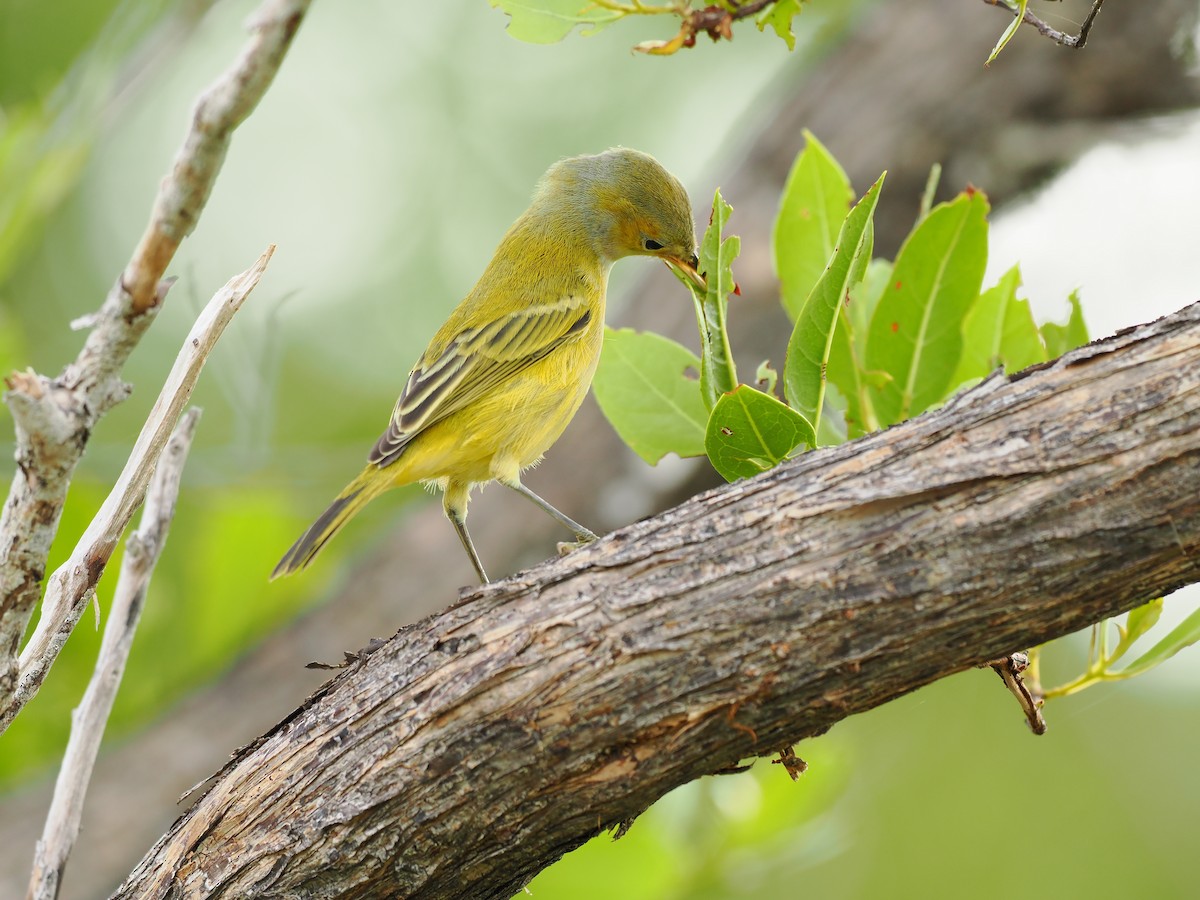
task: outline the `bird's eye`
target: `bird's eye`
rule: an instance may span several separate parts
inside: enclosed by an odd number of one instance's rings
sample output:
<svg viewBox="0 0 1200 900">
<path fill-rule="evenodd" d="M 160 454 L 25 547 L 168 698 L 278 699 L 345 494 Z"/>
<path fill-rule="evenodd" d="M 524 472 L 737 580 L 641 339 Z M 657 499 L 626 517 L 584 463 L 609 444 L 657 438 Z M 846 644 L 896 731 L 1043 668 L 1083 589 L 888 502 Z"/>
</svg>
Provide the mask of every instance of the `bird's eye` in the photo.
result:
<svg viewBox="0 0 1200 900">
<path fill-rule="evenodd" d="M 655 251 L 663 249 L 663 245 L 657 241 L 648 238 L 644 240 L 644 248 L 649 251 Z"/>
</svg>

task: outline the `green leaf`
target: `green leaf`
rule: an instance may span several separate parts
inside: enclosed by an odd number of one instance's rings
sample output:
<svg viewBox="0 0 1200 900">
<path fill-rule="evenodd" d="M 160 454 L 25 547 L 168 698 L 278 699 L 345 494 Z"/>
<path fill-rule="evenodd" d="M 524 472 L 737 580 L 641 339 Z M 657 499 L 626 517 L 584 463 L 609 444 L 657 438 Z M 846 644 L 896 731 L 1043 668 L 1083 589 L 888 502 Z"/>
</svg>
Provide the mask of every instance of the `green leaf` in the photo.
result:
<svg viewBox="0 0 1200 900">
<path fill-rule="evenodd" d="M 951 384 L 958 385 L 973 379 L 981 379 L 1002 364 L 1000 345 L 1004 329 L 1005 316 L 1010 302 L 1016 300 L 1016 291 L 1021 282 L 1019 266 L 1012 266 L 995 285 L 982 293 L 971 307 L 963 322 L 963 341 L 962 354 Z"/>
<path fill-rule="evenodd" d="M 1123 656 L 1134 642 L 1153 627 L 1160 618 L 1163 604 L 1163 600 L 1159 598 L 1129 612 L 1124 626 L 1117 625 L 1120 635 L 1120 641 L 1110 656 L 1109 662 L 1115 661 Z"/>
<path fill-rule="evenodd" d="M 773 28 L 777 35 L 784 40 L 790 52 L 795 49 L 795 37 L 791 29 L 793 18 L 801 12 L 801 0 L 777 0 L 774 4 L 768 7 L 757 19 L 757 26 L 761 33 L 768 25 Z"/>
<path fill-rule="evenodd" d="M 979 296 L 964 320 L 962 356 L 951 384 L 955 387 L 969 381 L 982 379 L 1000 365 L 1008 372 L 1018 371 L 1048 358 L 1027 300 L 1017 298 L 1016 293 L 1021 283 L 1020 268 L 1014 265 L 997 284 Z"/>
<path fill-rule="evenodd" d="M 606 327 L 602 354 L 593 383 L 596 398 L 603 412 L 623 440 L 642 458 L 653 465 L 669 452 L 683 457 L 704 455 L 705 451 L 705 431 L 708 414 L 701 397 L 697 376 L 701 363 L 694 353 L 677 343 L 657 334 L 626 329 L 615 330 Z"/>
<path fill-rule="evenodd" d="M 860 283 L 854 286 L 851 291 L 851 300 L 846 309 L 857 349 L 864 357 L 871 320 L 881 297 L 891 282 L 893 266 L 890 261 L 883 259 L 872 259 L 869 264 Z"/>
<path fill-rule="evenodd" d="M 1078 291 L 1073 291 L 1068 299 L 1071 306 L 1071 311 L 1067 324 L 1047 323 L 1042 325 L 1040 330 L 1050 358 L 1054 359 L 1073 349 L 1087 344 L 1091 339 L 1084 321 Z"/>
<path fill-rule="evenodd" d="M 1048 356 L 1028 300 L 1013 297 L 1008 300 L 1000 342 L 1000 355 L 1007 372 L 1015 372 L 1048 360 Z M 1020 285 L 1020 276 L 1017 270 L 1017 284 Z"/>
<path fill-rule="evenodd" d="M 1029 304 L 1029 300 L 1013 298 L 1008 304 L 1001 336 L 1000 355 L 1007 372 L 1016 372 L 1047 360 L 1048 358 Z"/>
<path fill-rule="evenodd" d="M 1029 0 L 1016 0 L 1015 17 L 1002 34 L 985 63 L 985 65 L 990 65 L 1016 33 L 1022 23 Z"/>
<path fill-rule="evenodd" d="M 774 394 L 775 389 L 778 377 L 778 373 L 771 364 L 769 360 L 764 360 L 757 368 L 755 376 L 755 384 L 767 394 Z"/>
<path fill-rule="evenodd" d="M 1130 676 L 1150 670 L 1188 646 L 1200 641 L 1200 607 L 1191 613 L 1182 623 L 1170 632 L 1148 651 L 1134 662 L 1120 672 L 1122 676 Z"/>
<path fill-rule="evenodd" d="M 854 198 L 849 179 L 838 163 L 811 133 L 805 131 L 806 147 L 796 158 L 787 180 L 774 226 L 772 242 L 774 266 L 780 282 L 784 308 L 794 322 L 806 299 L 821 276 L 832 255 L 839 231 Z"/>
<path fill-rule="evenodd" d="M 784 376 L 785 395 L 790 406 L 801 414 L 819 430 L 826 389 L 826 373 L 840 310 L 849 301 L 852 287 L 862 279 L 873 250 L 873 215 L 885 175 L 881 175 L 845 219 L 828 266 L 814 287 L 799 314 L 788 345 Z"/>
<path fill-rule="evenodd" d="M 847 400 L 831 382 L 827 387 L 824 410 L 816 432 L 815 446 L 835 446 L 846 442 L 849 438 L 846 417 Z"/>
<path fill-rule="evenodd" d="M 701 340 L 701 394 L 707 408 L 711 410 L 722 395 L 734 389 L 738 382 L 726 328 L 727 301 L 735 286 L 730 266 L 740 251 L 740 238 L 733 236 L 722 240 L 722 231 L 732 211 L 718 190 L 715 195 L 710 223 L 701 242 L 699 269 L 706 279 L 706 292 L 702 297 L 693 287 L 692 292 Z"/>
<path fill-rule="evenodd" d="M 916 224 L 920 223 L 929 213 L 933 205 L 942 174 L 942 168 L 940 163 L 935 161 L 931 166 L 919 206 L 919 210 Z"/>
<path fill-rule="evenodd" d="M 844 307 L 839 312 L 839 322 L 834 332 L 826 374 L 830 387 L 838 390 L 845 402 L 843 413 L 848 438 L 857 437 L 878 429 L 877 423 L 867 419 L 874 419 L 867 384 L 864 377 L 865 360 L 855 347 L 854 336 L 850 315 Z"/>
<path fill-rule="evenodd" d="M 499 8 L 511 17 L 506 31 L 513 37 L 529 43 L 549 44 L 561 41 L 577 26 L 584 26 L 583 35 L 588 36 L 621 17 L 621 13 L 599 7 L 584 0 L 488 0 L 491 5 Z"/>
<path fill-rule="evenodd" d="M 729 482 L 750 477 L 775 466 L 802 444 L 811 446 L 816 442 L 813 428 L 805 418 L 773 397 L 745 385 L 739 385 L 735 390 L 720 397 L 710 414 L 705 440 L 705 449 L 715 469 Z"/>
<path fill-rule="evenodd" d="M 887 260 L 873 260 L 869 265 L 862 281 L 851 289 L 849 305 L 844 305 L 839 312 L 839 323 L 834 333 L 826 374 L 830 388 L 837 388 L 844 399 L 842 410 L 847 438 L 858 437 L 876 430 L 880 427 L 873 410 L 868 390 L 868 384 L 880 385 L 888 380 L 886 376 L 866 371 L 865 354 L 870 320 L 880 298 L 890 282 L 892 266 Z M 824 429 L 818 429 L 819 440 Z"/>
<path fill-rule="evenodd" d="M 983 193 L 972 190 L 934 208 L 907 238 L 895 261 L 891 280 L 872 316 L 866 351 L 867 369 L 885 373 L 890 380 L 869 392 L 880 425 L 890 425 L 917 414 L 944 399 L 962 355 L 962 321 L 980 293 L 987 255 L 988 203 Z"/>
</svg>

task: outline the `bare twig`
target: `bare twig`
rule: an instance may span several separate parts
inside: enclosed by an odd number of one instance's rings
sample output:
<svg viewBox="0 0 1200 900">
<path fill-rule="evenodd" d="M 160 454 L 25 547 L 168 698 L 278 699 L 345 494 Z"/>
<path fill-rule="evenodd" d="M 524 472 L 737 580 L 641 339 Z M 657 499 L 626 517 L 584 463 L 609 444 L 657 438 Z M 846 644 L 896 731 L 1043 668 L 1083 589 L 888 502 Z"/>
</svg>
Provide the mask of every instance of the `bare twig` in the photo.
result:
<svg viewBox="0 0 1200 900">
<path fill-rule="evenodd" d="M 1085 46 L 1095 19 L 1103 4 L 1104 0 L 1093 0 L 1093 5 L 1084 20 L 1077 35 L 1071 35 L 1054 28 L 1027 9 L 1023 17 L 1023 22 L 1035 28 L 1041 35 L 1050 39 L 1060 45 L 1081 50 Z M 1001 8 L 1013 14 L 1013 9 L 1006 0 L 982 0 L 985 4 Z"/>
<path fill-rule="evenodd" d="M 123 673 L 146 597 L 149 583 L 173 518 L 184 466 L 200 412 L 194 408 L 183 415 L 160 458 L 146 496 L 140 527 L 128 539 L 118 582 L 91 683 L 72 718 L 72 729 L 41 840 L 37 847 L 28 895 L 29 900 L 53 900 L 57 897 L 65 865 L 77 838 L 85 795 L 104 731 Z"/>
<path fill-rule="evenodd" d="M 252 23 L 254 34 L 239 58 L 198 101 L 187 135 L 171 170 L 161 184 L 148 227 L 123 272 L 92 321 L 93 329 L 76 359 L 55 379 L 29 372 L 9 378 L 6 398 L 16 423 L 16 472 L 0 520 L 0 709 L 8 709 L 18 676 L 18 649 L 36 603 L 72 473 L 99 418 L 129 393 L 118 376 L 130 353 L 148 327 L 170 286 L 161 279 L 182 239 L 195 227 L 228 147 L 232 132 L 251 112 L 271 82 L 311 0 L 264 0 Z"/>
<path fill-rule="evenodd" d="M 1009 691 L 1016 698 L 1024 713 L 1029 727 L 1035 735 L 1044 735 L 1048 729 L 1042 711 L 1042 701 L 1034 696 L 1021 675 L 1029 668 L 1029 653 L 1013 653 L 987 663 L 1000 677 Z"/>
<path fill-rule="evenodd" d="M 754 15 L 776 0 L 752 0 L 752 2 L 747 2 L 738 4 L 732 13 L 733 19 L 739 19 Z"/>
<path fill-rule="evenodd" d="M 198 318 L 182 348 L 119 479 L 67 561 L 49 579 L 39 622 L 20 656 L 17 686 L 5 703 L 0 701 L 0 732 L 6 729 L 18 712 L 35 693 L 87 605 L 118 540 L 145 495 L 150 476 L 171 431 L 188 400 L 208 356 L 221 333 L 258 282 L 275 248 L 270 245 L 249 270 L 233 278 L 215 295 Z"/>
</svg>

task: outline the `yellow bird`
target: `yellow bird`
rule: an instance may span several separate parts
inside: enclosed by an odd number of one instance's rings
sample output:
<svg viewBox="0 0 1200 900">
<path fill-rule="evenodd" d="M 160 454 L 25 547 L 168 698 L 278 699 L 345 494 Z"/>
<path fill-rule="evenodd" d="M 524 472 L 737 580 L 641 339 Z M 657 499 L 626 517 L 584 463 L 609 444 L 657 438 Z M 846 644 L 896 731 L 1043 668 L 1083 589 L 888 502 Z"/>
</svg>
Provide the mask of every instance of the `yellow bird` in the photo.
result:
<svg viewBox="0 0 1200 900">
<path fill-rule="evenodd" d="M 649 155 L 629 149 L 614 149 L 600 154 L 564 159 L 549 168 L 539 183 L 531 204 L 506 233 L 479 281 L 437 332 L 409 376 L 386 429 L 369 454 L 368 464 L 286 553 L 274 569 L 272 579 L 299 570 L 370 500 L 387 490 L 416 482 L 437 485 L 443 492 L 443 506 L 482 582 L 489 581 L 465 526 L 470 488 L 495 480 L 532 501 L 586 542 L 597 537 L 523 485 L 520 472 L 538 462 L 566 427 L 586 396 L 601 353 L 607 276 L 615 260 L 634 255 L 658 256 L 700 286 L 692 208 L 682 184 Z"/>
</svg>

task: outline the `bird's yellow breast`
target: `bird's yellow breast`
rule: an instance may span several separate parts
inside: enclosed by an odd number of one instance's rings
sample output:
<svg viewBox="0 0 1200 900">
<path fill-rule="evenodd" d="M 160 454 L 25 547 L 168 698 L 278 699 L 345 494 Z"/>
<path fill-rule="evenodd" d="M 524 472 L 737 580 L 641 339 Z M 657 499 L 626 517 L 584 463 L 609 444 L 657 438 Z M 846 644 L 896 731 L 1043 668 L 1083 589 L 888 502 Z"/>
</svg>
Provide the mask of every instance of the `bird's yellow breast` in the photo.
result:
<svg viewBox="0 0 1200 900">
<path fill-rule="evenodd" d="M 413 440 L 402 457 L 386 470 L 392 477 L 393 487 L 418 481 L 482 483 L 494 479 L 509 480 L 537 462 L 562 433 L 584 400 L 598 363 L 603 339 L 603 298 L 583 331 L 493 389 L 488 395 L 423 430 Z"/>
</svg>

